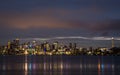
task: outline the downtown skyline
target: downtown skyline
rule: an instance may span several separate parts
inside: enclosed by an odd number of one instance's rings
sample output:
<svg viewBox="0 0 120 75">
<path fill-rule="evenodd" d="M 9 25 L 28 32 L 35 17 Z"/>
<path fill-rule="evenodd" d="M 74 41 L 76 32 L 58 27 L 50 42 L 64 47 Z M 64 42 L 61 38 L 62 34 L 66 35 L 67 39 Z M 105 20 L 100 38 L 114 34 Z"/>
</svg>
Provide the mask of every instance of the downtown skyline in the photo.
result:
<svg viewBox="0 0 120 75">
<path fill-rule="evenodd" d="M 118 0 L 93 0 L 57 0 L 59 1 L 53 0 L 52 1 L 46 0 L 11 0 L 13 1 L 5 0 L 1 0 L 0 3 L 0 43 L 7 43 L 5 42 L 14 38 L 44 38 L 59 37 L 57 36 L 64 37 L 74 36 L 89 37 L 114 37 L 119 38 L 120 36 L 119 31 L 120 33 L 120 9 L 119 11 L 120 4 L 119 6 L 120 1 Z"/>
</svg>

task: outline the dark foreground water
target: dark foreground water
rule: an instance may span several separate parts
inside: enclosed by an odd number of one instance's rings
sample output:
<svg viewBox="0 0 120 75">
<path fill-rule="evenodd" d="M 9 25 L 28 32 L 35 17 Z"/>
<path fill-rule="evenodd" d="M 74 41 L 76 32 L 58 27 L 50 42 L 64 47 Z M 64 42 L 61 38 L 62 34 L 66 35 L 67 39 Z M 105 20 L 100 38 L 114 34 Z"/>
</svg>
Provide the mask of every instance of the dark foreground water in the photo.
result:
<svg viewBox="0 0 120 75">
<path fill-rule="evenodd" d="M 118 56 L 0 56 L 0 75 L 120 75 L 120 57 Z"/>
</svg>

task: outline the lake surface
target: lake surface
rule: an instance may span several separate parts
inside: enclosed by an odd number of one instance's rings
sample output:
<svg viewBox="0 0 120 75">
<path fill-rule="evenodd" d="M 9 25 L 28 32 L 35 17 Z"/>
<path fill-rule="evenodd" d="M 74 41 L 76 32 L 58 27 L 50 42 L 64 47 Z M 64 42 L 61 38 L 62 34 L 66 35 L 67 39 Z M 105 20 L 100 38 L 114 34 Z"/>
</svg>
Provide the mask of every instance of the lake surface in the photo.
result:
<svg viewBox="0 0 120 75">
<path fill-rule="evenodd" d="M 118 56 L 13 56 L 7 55 L 9 56 L 0 56 L 0 75 L 120 75 L 120 57 Z"/>
</svg>

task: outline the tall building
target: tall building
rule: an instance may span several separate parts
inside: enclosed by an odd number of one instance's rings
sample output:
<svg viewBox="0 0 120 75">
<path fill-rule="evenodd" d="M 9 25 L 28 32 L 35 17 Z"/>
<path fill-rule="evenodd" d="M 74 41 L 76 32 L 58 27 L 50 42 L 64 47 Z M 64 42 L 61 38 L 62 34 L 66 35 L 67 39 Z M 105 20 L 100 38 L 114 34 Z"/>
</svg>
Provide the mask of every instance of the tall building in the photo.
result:
<svg viewBox="0 0 120 75">
<path fill-rule="evenodd" d="M 115 47 L 114 44 L 114 38 L 112 36 L 112 48 Z"/>
<path fill-rule="evenodd" d="M 50 47 L 49 43 L 46 43 L 46 50 L 49 51 L 50 51 Z"/>
<path fill-rule="evenodd" d="M 57 41 L 53 43 L 55 51 L 56 50 L 59 48 L 59 45 Z"/>
<path fill-rule="evenodd" d="M 19 51 L 19 47 L 20 43 L 19 45 L 19 39 L 16 39 L 11 42 L 8 42 L 8 49 L 9 47 L 8 51 L 9 49 L 8 53 L 11 54 L 16 54 L 16 51 Z"/>
<path fill-rule="evenodd" d="M 42 43 L 41 45 L 41 49 L 43 52 L 44 48 L 44 43 Z"/>
<path fill-rule="evenodd" d="M 50 51 L 50 44 L 47 42 L 45 42 L 43 48 L 44 49 L 46 49 L 46 51 Z"/>
<path fill-rule="evenodd" d="M 73 45 L 72 47 L 72 43 L 69 43 L 69 48 L 72 49 Z"/>
<path fill-rule="evenodd" d="M 19 43 L 19 39 L 17 37 L 14 41 L 14 42 L 17 46 L 21 43 Z"/>
<path fill-rule="evenodd" d="M 74 50 L 75 48 L 76 50 L 77 45 L 75 42 L 73 45 Z"/>
<path fill-rule="evenodd" d="M 10 49 L 11 47 L 11 42 L 9 41 L 8 40 L 7 49 Z"/>
</svg>

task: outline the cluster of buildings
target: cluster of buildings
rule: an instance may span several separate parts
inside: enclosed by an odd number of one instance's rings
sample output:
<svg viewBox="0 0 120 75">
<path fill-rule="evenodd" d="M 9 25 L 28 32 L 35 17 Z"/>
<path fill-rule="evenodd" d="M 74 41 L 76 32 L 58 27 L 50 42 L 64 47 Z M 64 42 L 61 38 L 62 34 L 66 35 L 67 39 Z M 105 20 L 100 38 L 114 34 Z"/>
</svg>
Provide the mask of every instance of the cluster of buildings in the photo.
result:
<svg viewBox="0 0 120 75">
<path fill-rule="evenodd" d="M 114 47 L 114 39 L 112 39 L 112 47 L 109 49 L 105 47 L 91 48 L 93 47 L 85 48 L 77 47 L 77 43 L 70 43 L 67 45 L 61 44 L 60 45 L 58 41 L 56 41 L 52 43 L 47 42 L 41 43 L 36 42 L 38 41 L 27 42 L 20 44 L 20 40 L 18 39 L 14 39 L 16 40 L 10 41 L 6 44 L 8 45 L 0 46 L 0 54 L 3 55 L 120 55 L 120 48 L 118 47 Z"/>
</svg>

